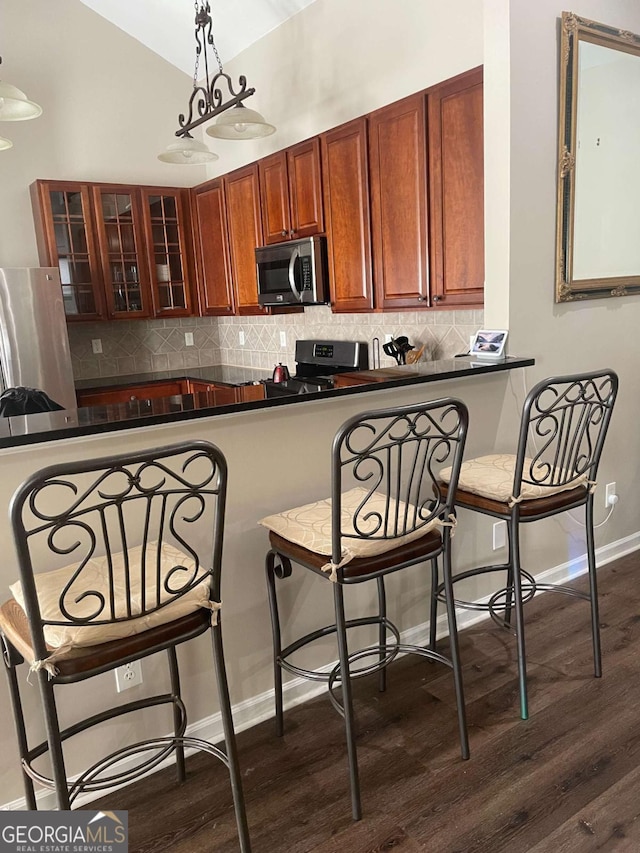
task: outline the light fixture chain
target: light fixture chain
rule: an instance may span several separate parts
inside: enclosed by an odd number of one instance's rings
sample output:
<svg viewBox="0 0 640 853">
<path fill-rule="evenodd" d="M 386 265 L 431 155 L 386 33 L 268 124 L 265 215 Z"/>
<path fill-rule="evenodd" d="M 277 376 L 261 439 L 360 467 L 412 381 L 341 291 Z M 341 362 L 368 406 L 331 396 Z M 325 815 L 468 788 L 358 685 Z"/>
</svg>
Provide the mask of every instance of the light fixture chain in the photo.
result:
<svg viewBox="0 0 640 853">
<path fill-rule="evenodd" d="M 196 89 L 198 84 L 198 78 L 200 55 L 201 50 L 198 38 L 198 32 L 199 26 L 198 22 L 199 6 L 198 0 L 194 0 L 195 17 L 196 25 L 195 35 L 196 39 L 196 53 L 193 80 L 193 88 Z"/>
</svg>

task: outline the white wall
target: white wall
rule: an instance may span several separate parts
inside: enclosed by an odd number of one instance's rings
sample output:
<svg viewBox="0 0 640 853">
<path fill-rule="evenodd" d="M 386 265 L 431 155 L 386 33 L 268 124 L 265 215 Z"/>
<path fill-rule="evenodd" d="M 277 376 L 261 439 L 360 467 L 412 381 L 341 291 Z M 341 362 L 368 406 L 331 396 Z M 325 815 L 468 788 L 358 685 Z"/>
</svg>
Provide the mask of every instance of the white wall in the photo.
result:
<svg viewBox="0 0 640 853">
<path fill-rule="evenodd" d="M 159 184 L 184 186 L 198 183 L 205 179 L 204 167 L 180 167 L 163 164 L 155 158 L 171 140 L 191 86 L 189 78 L 76 0 L 53 2 L 49 0 L 1 0 L 2 60 L 0 78 L 18 87 L 44 108 L 42 117 L 26 122 L 0 123 L 0 135 L 12 139 L 14 147 L 0 153 L 0 267 L 38 265 L 28 185 L 35 179 L 90 180 Z"/>
<path fill-rule="evenodd" d="M 482 63 L 482 3 L 477 0 L 460 0 L 444 3 L 439 0 L 404 0 L 390 4 L 387 0 L 318 0 L 234 59 L 224 68 L 235 79 L 242 73 L 257 92 L 246 104 L 260 111 L 277 129 L 276 133 L 262 140 L 242 142 L 206 139 L 221 159 L 208 167 L 212 175 L 221 174 L 392 102 Z"/>
<path fill-rule="evenodd" d="M 597 532 L 597 545 L 612 542 L 638 531 L 638 501 L 636 484 L 640 466 L 640 445 L 636 429 L 640 383 L 635 345 L 640 317 L 640 296 L 554 304 L 559 36 L 559 18 L 563 8 L 557 0 L 542 0 L 525 4 L 517 0 L 510 0 L 509 19 L 504 21 L 511 39 L 510 162 L 504 165 L 509 172 L 510 196 L 510 350 L 535 355 L 537 363 L 533 372 L 536 378 L 609 366 L 618 371 L 622 385 L 598 479 L 601 484 L 616 481 L 621 500 L 610 522 Z M 527 540 L 538 564 L 555 565 L 570 543 L 569 532 L 577 527 L 564 516 L 561 521 L 527 527 Z M 581 16 L 634 32 L 640 32 L 640 6 L 636 0 L 583 0 L 576 12 Z M 514 436 L 514 419 L 503 417 L 501 436 Z M 602 484 L 596 496 L 597 518 L 604 516 L 604 491 Z"/>
</svg>

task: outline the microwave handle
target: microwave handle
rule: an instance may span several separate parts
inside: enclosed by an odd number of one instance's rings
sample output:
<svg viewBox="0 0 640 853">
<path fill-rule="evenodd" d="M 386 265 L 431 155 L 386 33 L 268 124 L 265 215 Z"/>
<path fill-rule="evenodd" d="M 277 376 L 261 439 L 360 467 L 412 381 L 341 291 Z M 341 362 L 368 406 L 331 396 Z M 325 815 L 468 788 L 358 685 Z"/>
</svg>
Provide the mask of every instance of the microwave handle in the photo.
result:
<svg viewBox="0 0 640 853">
<path fill-rule="evenodd" d="M 297 302 L 301 302 L 301 294 L 297 289 L 295 284 L 294 271 L 295 262 L 300 256 L 300 251 L 297 246 L 292 253 L 290 258 L 288 270 L 288 275 L 290 288 Z"/>
</svg>

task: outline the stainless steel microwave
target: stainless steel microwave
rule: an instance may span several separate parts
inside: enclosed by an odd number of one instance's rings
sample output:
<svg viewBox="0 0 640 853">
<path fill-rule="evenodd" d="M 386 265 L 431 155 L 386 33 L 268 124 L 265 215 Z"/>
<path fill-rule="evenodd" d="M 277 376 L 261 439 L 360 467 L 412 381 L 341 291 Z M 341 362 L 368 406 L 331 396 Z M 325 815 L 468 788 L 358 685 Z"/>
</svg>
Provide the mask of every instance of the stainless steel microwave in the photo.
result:
<svg viewBox="0 0 640 853">
<path fill-rule="evenodd" d="M 305 305 L 324 304 L 329 301 L 326 237 L 322 236 L 315 236 L 307 238 L 262 247 L 255 249 L 259 305 L 270 306 L 300 304 Z"/>
</svg>

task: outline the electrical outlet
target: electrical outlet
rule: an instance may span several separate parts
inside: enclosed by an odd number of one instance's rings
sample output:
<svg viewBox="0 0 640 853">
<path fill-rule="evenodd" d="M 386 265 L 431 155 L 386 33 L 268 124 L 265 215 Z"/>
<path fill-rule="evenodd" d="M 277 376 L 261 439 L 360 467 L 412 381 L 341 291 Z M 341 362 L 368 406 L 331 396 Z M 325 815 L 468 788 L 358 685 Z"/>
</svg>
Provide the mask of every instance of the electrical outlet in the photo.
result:
<svg viewBox="0 0 640 853">
<path fill-rule="evenodd" d="M 91 342 L 92 350 L 93 354 L 100 354 L 103 352 L 101 339 L 92 339 Z"/>
<path fill-rule="evenodd" d="M 194 334 L 191 332 L 186 332 L 185 335 L 185 345 L 188 346 L 194 346 Z"/>
<path fill-rule="evenodd" d="M 244 347 L 245 343 L 245 335 L 244 331 L 240 330 L 239 333 L 239 345 Z"/>
<path fill-rule="evenodd" d="M 616 488 L 616 482 L 606 484 L 605 490 L 605 507 L 608 508 L 618 502 L 618 498 Z"/>
<path fill-rule="evenodd" d="M 287 339 L 286 332 L 284 331 L 280 331 L 279 335 L 280 339 L 280 344 L 281 348 L 286 348 L 287 346 Z"/>
<path fill-rule="evenodd" d="M 116 685 L 118 693 L 138 685 L 143 682 L 142 670 L 141 665 L 141 661 L 137 660 L 117 668 L 115 670 Z"/>
<path fill-rule="evenodd" d="M 498 521 L 493 524 L 493 550 L 497 550 L 506 546 L 506 521 Z"/>
</svg>

